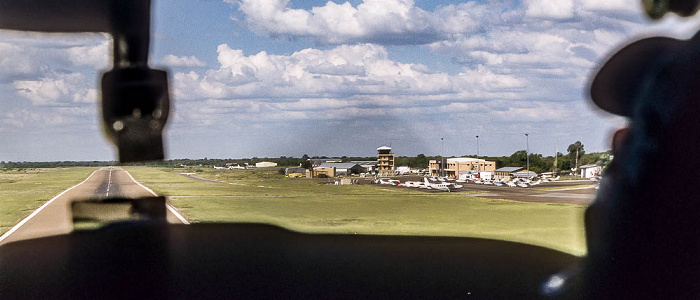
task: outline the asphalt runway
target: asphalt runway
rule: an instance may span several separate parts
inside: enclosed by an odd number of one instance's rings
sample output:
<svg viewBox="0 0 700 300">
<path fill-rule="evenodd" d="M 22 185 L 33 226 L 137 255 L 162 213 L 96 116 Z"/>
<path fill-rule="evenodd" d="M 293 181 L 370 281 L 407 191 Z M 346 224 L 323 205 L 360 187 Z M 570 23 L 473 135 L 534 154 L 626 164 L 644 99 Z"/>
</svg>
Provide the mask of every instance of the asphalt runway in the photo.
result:
<svg viewBox="0 0 700 300">
<path fill-rule="evenodd" d="M 84 181 L 64 191 L 33 212 L 30 216 L 24 219 L 2 236 L 0 236 L 0 245 L 15 241 L 61 234 L 71 233 L 73 227 L 70 212 L 70 203 L 76 200 L 115 197 L 134 198 L 138 197 L 155 196 L 153 192 L 135 181 L 127 171 L 117 167 L 106 167 L 95 171 Z M 168 205 L 167 218 L 168 222 L 176 224 L 188 223 L 174 208 Z"/>
</svg>

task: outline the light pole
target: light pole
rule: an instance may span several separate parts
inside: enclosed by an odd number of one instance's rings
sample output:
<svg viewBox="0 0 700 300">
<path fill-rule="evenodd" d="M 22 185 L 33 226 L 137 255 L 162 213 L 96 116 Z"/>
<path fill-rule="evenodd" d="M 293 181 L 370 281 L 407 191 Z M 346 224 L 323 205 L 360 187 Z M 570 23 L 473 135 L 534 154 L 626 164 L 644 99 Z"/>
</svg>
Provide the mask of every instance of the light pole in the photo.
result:
<svg viewBox="0 0 700 300">
<path fill-rule="evenodd" d="M 529 134 L 527 133 L 525 133 L 527 146 L 526 147 L 526 158 L 527 174 L 529 180 L 529 145 Z"/>
<path fill-rule="evenodd" d="M 477 142 L 477 177 L 480 178 L 480 170 L 479 153 L 479 137 L 478 135 L 476 136 Z"/>
<path fill-rule="evenodd" d="M 442 177 L 444 177 L 444 138 L 441 137 L 441 152 L 440 157 L 441 155 L 440 170 L 441 168 L 440 175 Z"/>
<path fill-rule="evenodd" d="M 575 169 L 578 169 L 578 160 L 580 145 L 577 145 L 576 152 Z"/>
</svg>

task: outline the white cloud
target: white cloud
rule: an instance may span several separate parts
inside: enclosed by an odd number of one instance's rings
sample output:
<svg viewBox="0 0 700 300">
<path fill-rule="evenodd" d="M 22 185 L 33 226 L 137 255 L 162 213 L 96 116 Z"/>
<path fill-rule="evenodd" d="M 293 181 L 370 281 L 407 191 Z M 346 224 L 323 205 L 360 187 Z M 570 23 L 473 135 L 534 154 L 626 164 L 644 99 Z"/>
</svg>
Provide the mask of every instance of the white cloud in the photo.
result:
<svg viewBox="0 0 700 300">
<path fill-rule="evenodd" d="M 0 42 L 0 69 L 3 69 L 0 73 L 0 81 L 10 81 L 16 78 L 26 78 L 38 74 L 42 66 L 41 61 L 38 61 L 31 56 L 31 53 L 36 52 L 34 49 L 8 43 Z"/>
<path fill-rule="evenodd" d="M 459 112 L 464 118 L 476 114 L 490 115 L 495 118 L 502 118 L 502 113 L 492 115 L 491 111 L 508 111 L 508 102 L 518 98 L 517 92 L 525 89 L 525 81 L 506 74 L 497 74 L 484 67 L 469 69 L 453 75 L 433 70 L 424 65 L 402 63 L 390 59 L 384 47 L 372 44 L 346 45 L 324 50 L 306 49 L 287 55 L 274 55 L 264 52 L 248 55 L 223 43 L 217 48 L 219 68 L 200 72 L 179 72 L 174 74 L 173 90 L 176 107 L 173 121 L 181 120 L 192 124 L 226 126 L 248 126 L 281 122 L 302 122 L 318 121 L 329 122 L 394 118 L 407 118 L 424 119 L 433 116 L 455 118 Z M 465 105 L 479 109 L 457 111 L 454 105 Z M 499 100 L 490 103 L 484 100 Z"/>
<path fill-rule="evenodd" d="M 564 19 L 573 17 L 574 13 L 574 0 L 568 0 L 545 1 L 537 0 L 526 0 L 525 5 L 527 6 L 526 11 L 526 15 L 532 17 L 541 18 Z"/>
<path fill-rule="evenodd" d="M 453 34 L 475 32 L 482 26 L 483 21 L 495 18 L 500 19 L 499 14 L 491 8 L 471 2 L 457 5 L 440 6 L 434 13 L 416 7 L 413 0 L 366 0 L 354 7 L 348 1 L 341 4 L 328 1 L 325 6 L 315 7 L 309 10 L 291 8 L 290 0 L 224 0 L 237 5 L 248 27 L 259 33 L 273 36 L 297 36 L 310 37 L 319 43 L 328 44 L 357 43 L 369 42 L 383 44 L 421 44 L 442 40 Z"/>
<path fill-rule="evenodd" d="M 204 62 L 200 61 L 197 57 L 193 56 L 176 56 L 172 54 L 168 54 L 162 59 L 161 63 L 173 67 L 194 67 L 199 68 L 207 66 Z"/>
<path fill-rule="evenodd" d="M 0 129 L 6 127 L 25 128 L 35 126 L 53 126 L 73 124 L 77 122 L 81 122 L 90 124 L 94 124 L 95 107 L 73 108 L 59 107 L 41 111 L 24 109 L 17 109 L 5 112 L 3 115 L 0 115 Z"/>
<path fill-rule="evenodd" d="M 22 80 L 14 81 L 13 85 L 19 95 L 29 100 L 35 105 L 55 105 L 68 104 L 77 105 L 80 103 L 95 103 L 97 99 L 98 93 L 97 89 L 90 88 L 84 75 L 80 73 L 73 73 L 65 74 L 53 72 L 38 80 Z"/>
<path fill-rule="evenodd" d="M 16 127 L 24 127 L 29 124 L 33 124 L 37 123 L 41 121 L 41 115 L 37 113 L 29 111 L 25 109 L 17 110 L 7 112 L 6 111 L 2 117 L 2 125 L 10 125 Z"/>
<path fill-rule="evenodd" d="M 522 83 L 511 76 L 490 72 L 482 68 L 452 76 L 445 73 L 433 71 L 422 65 L 402 63 L 388 59 L 385 47 L 369 44 L 339 46 L 328 50 L 306 49 L 287 55 L 273 55 L 263 52 L 247 56 L 240 50 L 231 48 L 225 44 L 218 46 L 219 69 L 210 69 L 202 74 L 194 72 L 175 74 L 174 95 L 179 99 L 214 99 L 257 98 L 263 101 L 287 101 L 293 99 L 316 97 L 348 97 L 358 95 L 419 95 L 423 96 L 467 93 L 475 95 L 498 94 L 522 87 Z"/>
<path fill-rule="evenodd" d="M 393 44 L 411 44 L 418 45 L 480 36 L 493 30 L 506 29 L 516 31 L 540 30 L 563 25 L 569 28 L 583 28 L 592 26 L 605 27 L 612 26 L 618 29 L 646 22 L 637 0 L 569 0 L 549 1 L 527 0 L 520 4 L 493 2 L 484 3 L 475 1 L 438 6 L 432 11 L 427 11 L 416 6 L 413 0 L 364 0 L 354 6 L 347 2 L 340 4 L 330 1 L 323 6 L 317 6 L 308 10 L 293 8 L 290 0 L 223 0 L 237 5 L 241 18 L 250 29 L 258 33 L 272 37 L 288 36 L 293 37 L 307 37 L 321 44 L 373 43 L 386 45 Z"/>
<path fill-rule="evenodd" d="M 102 42 L 95 44 L 81 46 L 71 47 L 67 49 L 70 61 L 76 66 L 88 66 L 93 68 L 96 70 L 103 70 L 109 68 L 111 64 L 110 59 L 111 45 L 111 41 L 105 38 Z"/>
<path fill-rule="evenodd" d="M 613 1 L 609 0 L 578 0 L 582 8 L 591 11 L 613 11 L 619 13 L 628 12 L 633 13 L 637 13 L 641 12 L 642 6 L 642 2 L 635 0 L 617 0 Z"/>
</svg>

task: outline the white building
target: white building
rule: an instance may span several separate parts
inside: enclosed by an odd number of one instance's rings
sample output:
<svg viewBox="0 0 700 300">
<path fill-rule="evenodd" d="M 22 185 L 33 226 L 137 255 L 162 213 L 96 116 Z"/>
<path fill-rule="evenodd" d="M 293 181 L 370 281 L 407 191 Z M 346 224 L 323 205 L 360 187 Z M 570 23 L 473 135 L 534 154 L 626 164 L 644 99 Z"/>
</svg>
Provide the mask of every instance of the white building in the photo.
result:
<svg viewBox="0 0 700 300">
<path fill-rule="evenodd" d="M 602 170 L 602 166 L 600 166 L 593 164 L 589 164 L 591 165 L 584 165 L 579 167 L 580 172 L 580 176 L 583 178 L 591 178 L 597 176 L 599 176 Z"/>
<path fill-rule="evenodd" d="M 396 173 L 400 175 L 404 175 L 410 173 L 411 171 L 410 167 L 406 166 L 398 166 L 400 167 L 396 167 Z"/>
<path fill-rule="evenodd" d="M 277 165 L 277 163 L 271 162 L 259 162 L 255 164 L 256 169 L 257 168 L 263 168 L 276 167 Z"/>
</svg>

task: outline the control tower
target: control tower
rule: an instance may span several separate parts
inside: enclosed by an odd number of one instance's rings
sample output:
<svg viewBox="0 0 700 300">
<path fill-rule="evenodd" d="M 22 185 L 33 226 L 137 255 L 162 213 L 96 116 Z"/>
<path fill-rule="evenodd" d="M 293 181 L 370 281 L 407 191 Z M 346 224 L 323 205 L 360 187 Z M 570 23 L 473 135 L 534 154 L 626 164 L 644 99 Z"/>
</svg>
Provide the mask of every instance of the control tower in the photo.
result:
<svg viewBox="0 0 700 300">
<path fill-rule="evenodd" d="M 384 146 L 377 148 L 378 154 L 378 160 L 377 171 L 380 176 L 385 176 L 394 175 L 395 166 L 394 163 L 395 159 L 393 154 L 391 152 L 391 147 Z"/>
</svg>

